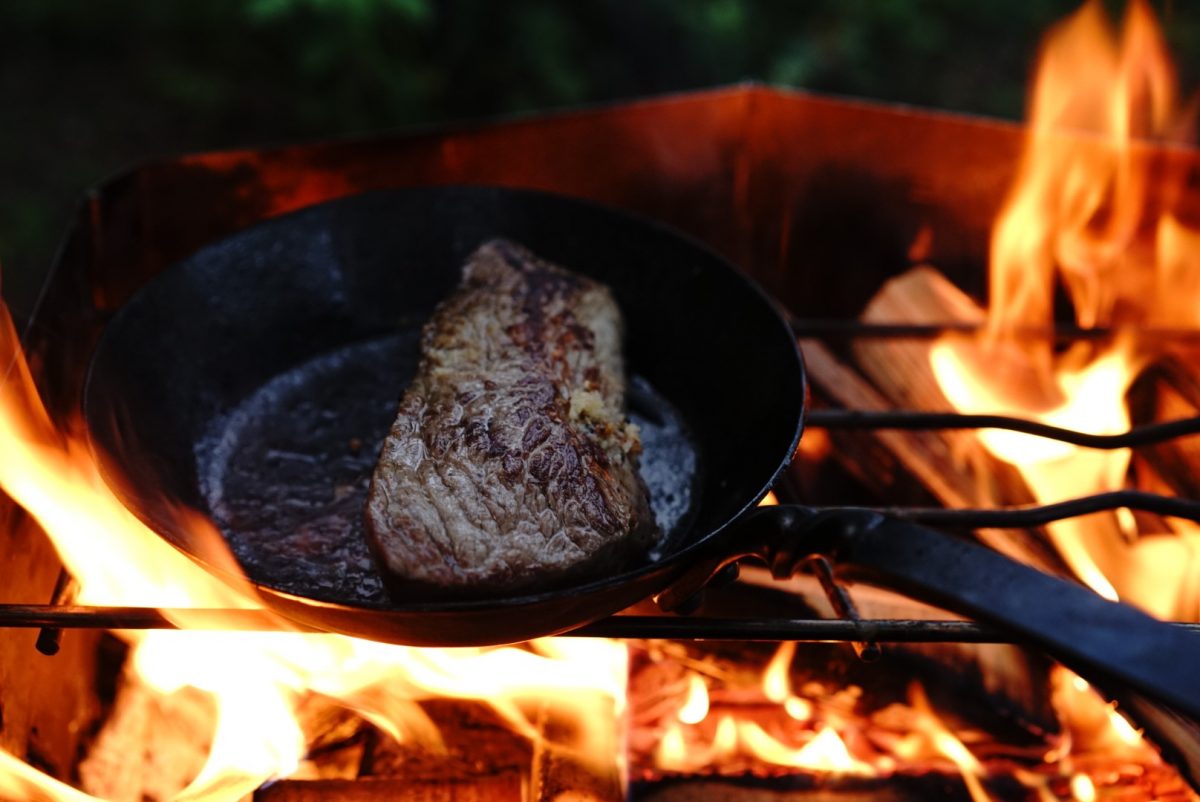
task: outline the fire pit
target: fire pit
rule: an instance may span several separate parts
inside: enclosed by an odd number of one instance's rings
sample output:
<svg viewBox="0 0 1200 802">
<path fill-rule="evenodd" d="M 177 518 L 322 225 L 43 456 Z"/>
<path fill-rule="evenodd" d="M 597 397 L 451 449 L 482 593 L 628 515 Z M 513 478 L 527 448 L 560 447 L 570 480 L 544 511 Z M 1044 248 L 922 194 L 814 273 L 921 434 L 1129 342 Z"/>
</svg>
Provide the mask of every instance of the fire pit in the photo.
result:
<svg viewBox="0 0 1200 802">
<path fill-rule="evenodd" d="M 189 782 L 197 799 L 617 799 L 631 778 L 636 798 L 777 798 L 781 793 L 830 798 L 1189 798 L 1200 774 L 1197 723 L 1101 677 L 1102 688 L 1172 761 L 1176 769 L 1084 681 L 1028 651 L 1012 633 L 953 618 L 900 596 L 846 586 L 836 563 L 816 561 L 786 585 L 749 570 L 738 583 L 711 586 L 693 617 L 663 616 L 649 602 L 556 640 L 479 653 L 426 652 L 321 636 L 250 632 L 282 626 L 157 542 L 107 494 L 82 443 L 76 412 L 89 355 L 108 318 L 161 269 L 217 238 L 292 209 L 370 189 L 460 183 L 536 188 L 592 199 L 660 220 L 696 236 L 742 267 L 789 310 L 809 363 L 817 409 L 797 461 L 774 492 L 780 501 L 885 508 L 944 527 L 972 528 L 989 545 L 1049 572 L 1074 576 L 1169 619 L 1196 621 L 1193 550 L 1194 445 L 1199 404 L 1195 323 L 1173 296 L 1187 288 L 1196 152 L 1131 143 L 1133 134 L 1163 136 L 1167 117 L 1101 137 L 1055 133 L 1047 179 L 1017 126 L 838 101 L 754 86 L 742 87 L 444 132 L 193 156 L 144 164 L 98 188 L 83 203 L 22 342 L 26 356 L 0 394 L 0 440 L 8 450 L 0 482 L 22 504 L 6 503 L 0 556 L 12 580 L 0 594 L 0 679 L 0 798 L 72 798 L 19 760 L 101 796 L 167 798 Z M 1050 255 L 1031 290 L 1008 276 L 986 288 L 990 230 L 1030 206 L 1074 229 L 1038 231 L 1036 255 Z M 1112 279 L 1073 273 L 1058 281 L 1079 291 L 1056 307 L 1052 266 L 1103 261 L 1117 246 L 1145 242 L 1168 268 L 1113 300 Z M 952 402 L 964 413 L 1004 412 L 1024 420 L 1013 427 L 1052 438 L 997 443 L 970 430 L 1005 422 L 944 414 Z M 1062 401 L 1073 383 L 1089 386 L 1087 412 L 1110 400 L 1119 417 L 1092 425 Z M 1128 53 L 1158 52 L 1143 9 L 1127 24 Z M 1115 353 L 1134 353 L 1136 366 L 1107 385 L 1087 379 Z M 1085 166 L 1101 171 L 1101 190 L 1061 199 Z M 126 575 L 94 571 L 115 551 L 137 554 Z M 1137 88 L 1161 86 L 1154 59 L 1132 70 Z M 1155 282 L 1164 291 L 1146 312 L 1129 312 Z M 1079 496 L 1090 516 L 1064 525 L 1080 508 L 1043 508 Z M 985 295 L 1016 304 L 1004 313 L 977 305 Z M 1051 487 L 1064 473 L 1086 475 L 1080 486 Z M 1069 30 L 1094 28 L 1093 6 Z M 1117 261 L 1146 262 L 1144 244 Z M 13 331 L 2 340 L 8 357 L 19 354 Z M 1110 437 L 1073 437 L 1047 425 Z M 41 526 L 64 556 L 63 574 Z M 1112 462 L 1091 446 L 1118 446 Z M 1018 515 L 994 508 L 1041 504 Z M 972 518 L 959 507 L 993 507 Z M 1110 53 L 1114 77 L 1127 62 Z"/>
</svg>

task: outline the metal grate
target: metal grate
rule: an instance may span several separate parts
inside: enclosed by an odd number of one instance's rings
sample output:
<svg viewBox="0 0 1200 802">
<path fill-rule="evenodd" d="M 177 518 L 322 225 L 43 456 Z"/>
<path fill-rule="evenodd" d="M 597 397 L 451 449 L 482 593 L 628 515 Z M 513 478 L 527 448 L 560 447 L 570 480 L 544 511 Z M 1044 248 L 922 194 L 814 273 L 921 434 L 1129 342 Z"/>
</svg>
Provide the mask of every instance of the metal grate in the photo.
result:
<svg viewBox="0 0 1200 802">
<path fill-rule="evenodd" d="M 819 557 L 813 568 L 839 617 L 834 619 L 756 618 L 739 619 L 670 615 L 615 615 L 564 634 L 574 637 L 698 639 L 753 641 L 840 641 L 853 643 L 864 660 L 878 655 L 878 642 L 1021 643 L 1020 635 L 968 620 L 861 619 L 849 591 L 835 581 L 829 563 Z M 822 408 L 807 415 L 808 428 L 871 430 L 1005 429 L 1097 449 L 1136 448 L 1200 433 L 1200 416 L 1135 427 L 1122 434 L 1097 436 L 1014 417 L 903 410 L 876 412 Z M 1101 511 L 1128 508 L 1200 522 L 1200 501 L 1125 489 L 1051 504 L 979 509 L 955 509 L 894 506 L 863 509 L 926 524 L 951 528 L 1024 528 Z M 171 629 L 179 616 L 170 610 L 129 607 L 93 607 L 73 605 L 72 584 L 64 574 L 49 605 L 0 605 L 0 628 L 42 628 L 38 649 L 53 655 L 63 629 L 86 628 L 123 629 Z M 927 326 L 879 326 L 841 321 L 791 321 L 797 337 L 841 338 L 930 338 L 965 327 Z M 188 628 L 263 631 L 282 627 L 276 617 L 256 610 L 187 610 Z M 1062 340 L 1111 337 L 1116 332 L 1105 330 L 1054 329 L 1030 334 Z M 1200 336 L 1196 331 L 1155 331 L 1153 336 L 1192 341 Z M 1200 624 L 1174 623 L 1177 628 L 1200 632 Z M 810 508 L 818 511 L 848 508 Z"/>
</svg>

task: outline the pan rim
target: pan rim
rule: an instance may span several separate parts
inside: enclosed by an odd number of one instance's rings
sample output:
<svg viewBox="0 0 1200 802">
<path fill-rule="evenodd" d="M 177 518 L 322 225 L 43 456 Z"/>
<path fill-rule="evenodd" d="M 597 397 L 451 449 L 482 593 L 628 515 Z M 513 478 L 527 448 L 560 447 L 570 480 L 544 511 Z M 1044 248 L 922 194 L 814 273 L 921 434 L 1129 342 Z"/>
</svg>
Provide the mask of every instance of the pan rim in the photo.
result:
<svg viewBox="0 0 1200 802">
<path fill-rule="evenodd" d="M 635 583 L 655 573 L 679 570 L 691 558 L 714 544 L 764 498 L 794 457 L 803 432 L 809 400 L 809 384 L 802 352 L 787 320 L 775 302 L 753 278 L 707 244 L 663 222 L 598 201 L 535 188 L 496 184 L 459 183 L 409 186 L 369 190 L 315 203 L 260 221 L 212 241 L 166 267 L 135 291 L 105 326 L 90 357 L 83 385 L 82 406 L 88 445 L 103 480 L 124 506 L 154 533 L 204 569 L 224 580 L 251 586 L 256 593 L 330 611 L 350 613 L 445 615 L 512 610 L 544 604 L 570 596 L 585 597 L 614 587 Z M 355 202 L 365 198 L 412 194 L 444 195 L 477 192 L 515 198 L 526 197 L 580 209 L 583 213 L 605 216 L 627 226 L 635 226 L 675 240 L 738 277 L 763 307 L 763 313 L 790 343 L 788 371 L 799 384 L 800 403 L 789 426 L 793 432 L 759 488 L 718 526 L 696 536 L 694 525 L 681 537 L 687 544 L 662 556 L 611 576 L 523 595 L 456 600 L 387 602 L 380 605 L 296 593 L 262 579 L 224 569 L 202 558 L 169 533 L 172 527 L 154 515 L 125 487 L 130 484 L 119 463 L 97 439 L 93 430 L 97 355 L 104 351 L 118 323 L 137 297 L 203 255 L 251 232 L 286 225 L 322 209 Z M 208 510 L 193 510 L 211 520 Z M 670 582 L 665 580 L 657 593 Z"/>
</svg>

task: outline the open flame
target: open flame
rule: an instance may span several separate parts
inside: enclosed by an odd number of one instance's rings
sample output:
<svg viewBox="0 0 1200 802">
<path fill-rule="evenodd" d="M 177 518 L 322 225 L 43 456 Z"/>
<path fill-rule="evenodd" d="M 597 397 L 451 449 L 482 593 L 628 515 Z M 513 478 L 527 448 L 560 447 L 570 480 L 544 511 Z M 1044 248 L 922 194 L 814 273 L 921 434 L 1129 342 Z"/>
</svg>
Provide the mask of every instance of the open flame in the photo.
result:
<svg viewBox="0 0 1200 802">
<path fill-rule="evenodd" d="M 797 772 L 867 782 L 934 772 L 958 775 L 973 802 L 1013 798 L 1012 783 L 1018 783 L 1028 793 L 1020 798 L 1059 800 L 1158 798 L 1159 786 L 1182 799 L 1197 798 L 1185 787 L 1160 778 L 1173 776 L 1158 754 L 1126 720 L 1082 679 L 1057 665 L 1050 673 L 1051 700 L 1060 717 L 1061 732 L 1043 739 L 1007 741 L 964 722 L 961 715 L 937 708 L 920 682 L 913 681 L 897 692 L 864 689 L 837 681 L 795 680 L 805 661 L 796 659 L 795 644 L 781 644 L 770 658 L 689 650 L 681 644 L 651 642 L 636 650 L 629 710 L 633 721 L 631 771 L 635 778 L 684 775 L 776 777 Z"/>
<path fill-rule="evenodd" d="M 1152 14 L 1144 0 L 1132 2 L 1120 38 L 1112 32 L 1098 0 L 1093 0 L 1049 35 L 1031 102 L 1030 142 L 1011 194 L 996 224 L 992 245 L 991 306 L 984 335 L 977 340 L 947 339 L 933 349 L 931 360 L 947 398 L 962 411 L 1011 413 L 1105 434 L 1127 430 L 1130 418 L 1121 400 L 1139 370 L 1157 356 L 1146 344 L 1124 335 L 1101 347 L 1086 342 L 1059 353 L 1050 342 L 1021 334 L 1053 323 L 1056 286 L 1066 289 L 1080 326 L 1195 327 L 1200 310 L 1200 234 L 1175 207 L 1184 177 L 1162 151 L 1146 148 L 1143 140 L 1179 141 L 1187 131 L 1177 107 L 1175 77 Z M 206 764 L 176 800 L 238 800 L 269 779 L 289 776 L 304 758 L 306 744 L 296 705 L 305 693 L 337 698 L 395 740 L 439 744 L 439 730 L 415 702 L 434 695 L 487 701 L 516 732 L 541 739 L 525 702 L 554 694 L 580 719 L 569 748 L 582 759 L 608 760 L 612 744 L 598 743 L 587 720 L 621 714 L 626 700 L 627 646 L 604 640 L 551 639 L 505 649 L 411 649 L 332 635 L 194 631 L 117 633 L 134 646 L 130 664 L 144 682 L 165 693 L 188 685 L 209 692 L 217 702 L 217 724 Z M 903 701 L 867 710 L 859 688 L 792 683 L 796 644 L 784 643 L 749 687 L 736 689 L 708 665 L 690 665 L 648 728 L 655 771 L 688 772 L 756 764 L 835 775 L 886 776 L 916 763 L 958 772 L 976 802 L 991 798 L 986 783 L 993 770 L 974 733 L 949 724 L 915 683 Z M 0 428 L 0 486 L 39 521 L 80 586 L 81 603 L 176 608 L 259 607 L 249 591 L 220 582 L 157 537 L 121 506 L 100 478 L 75 421 L 62 430 L 49 419 L 36 394 L 6 310 L 0 310 Z M 1013 776 L 1043 798 L 1102 799 L 1088 761 L 1124 756 L 1137 766 L 1153 765 L 1158 758 L 1126 720 L 1068 671 L 1055 669 L 1053 695 L 1065 727 L 1061 742 Z M 1100 593 L 1139 604 L 1160 615 L 1178 615 L 1179 603 L 1161 590 L 1187 584 L 1152 572 L 1178 570 L 1179 560 L 1157 558 L 1164 541 L 1139 540 L 1127 516 L 1099 515 L 1053 526 L 1050 533 L 1073 570 Z M 1095 452 L 1021 435 L 988 431 L 981 437 L 992 453 L 1018 466 L 1042 502 L 1121 487 L 1131 459 L 1129 452 Z M 93 799 L 0 750 L 0 799 L 76 802 Z M 189 522 L 210 546 L 207 561 L 232 569 L 237 565 L 207 520 Z M 1178 543 L 1200 532 L 1172 521 Z"/>
<path fill-rule="evenodd" d="M 1100 434 L 1121 433 L 1131 425 L 1124 397 L 1141 370 L 1163 355 L 1163 345 L 1137 337 L 1138 328 L 1196 328 L 1200 317 L 1200 231 L 1187 222 L 1179 207 L 1185 175 L 1169 146 L 1190 134 L 1189 116 L 1180 109 L 1174 70 L 1152 11 L 1144 0 L 1131 1 L 1119 34 L 1112 29 L 1099 0 L 1092 0 L 1049 33 L 1044 41 L 1031 101 L 1028 138 L 1014 184 L 993 228 L 990 252 L 990 302 L 985 329 L 977 339 L 944 338 L 931 350 L 931 364 L 945 397 L 961 412 L 1009 414 Z M 1127 509 L 1051 524 L 1047 532 L 1070 568 L 1099 594 L 1133 603 L 1160 617 L 1194 618 L 1197 612 L 1185 589 L 1194 583 L 1195 524 L 1168 519 L 1165 531 L 1144 531 Z M 984 431 L 978 438 L 993 455 L 1016 466 L 1039 503 L 1124 488 L 1132 457 L 1130 450 L 1098 451 L 1008 432 Z M 1054 697 L 1076 754 L 1144 755 L 1142 736 L 1077 677 L 1061 669 L 1055 676 Z M 1051 330 L 1064 297 L 1080 327 L 1110 327 L 1117 333 L 1108 341 L 1080 342 L 1060 351 L 1050 339 L 1029 335 L 1030 330 Z M 1095 784 L 1080 775 L 1070 785 L 1075 799 L 1097 799 Z"/>
<path fill-rule="evenodd" d="M 1185 176 L 1169 146 L 1188 134 L 1187 118 L 1178 107 L 1174 73 L 1152 12 L 1144 0 L 1133 0 L 1118 36 L 1098 0 L 1091 0 L 1046 38 L 1033 91 L 1027 147 L 991 239 L 991 305 L 980 337 L 945 337 L 931 350 L 931 363 L 945 396 L 963 412 L 1007 414 L 1102 434 L 1121 433 L 1131 426 L 1124 398 L 1139 372 L 1162 354 L 1155 343 L 1136 337 L 1141 328 L 1195 328 L 1200 321 L 1200 235 L 1178 208 Z M 1041 753 L 1017 755 L 933 708 L 920 684 L 910 685 L 906 699 L 871 710 L 856 687 L 807 682 L 793 687 L 794 644 L 783 644 L 750 686 L 719 666 L 691 663 L 684 676 L 663 679 L 659 692 L 676 699 L 674 714 L 650 716 L 665 704 L 635 698 L 633 716 L 653 718 L 648 729 L 658 734 L 649 762 L 658 771 L 736 773 L 770 765 L 834 774 L 884 777 L 925 765 L 959 773 L 972 800 L 992 799 L 988 783 L 999 773 L 1024 785 L 1032 798 L 1090 800 L 1121 797 L 1116 766 L 1150 775 L 1163 760 L 1126 719 L 1079 677 L 1059 666 L 1051 671 L 1051 696 L 1063 731 Z M 1127 510 L 1054 524 L 1048 532 L 1069 566 L 1098 593 L 1137 604 L 1160 616 L 1196 615 L 1175 591 L 1196 583 L 1185 576 L 1198 529 L 1185 522 L 1167 521 L 1168 532 L 1146 532 Z M 992 454 L 1017 466 L 1038 501 L 1045 503 L 1122 488 L 1133 458 L 1129 451 L 1094 451 L 1020 434 L 986 430 L 979 437 Z M 1112 327 L 1109 340 L 1087 340 L 1061 351 L 1052 339 L 1035 335 L 1052 328 L 1064 290 L 1079 327 Z"/>
<path fill-rule="evenodd" d="M 619 715 L 624 702 L 627 654 L 624 645 L 608 640 L 542 640 L 517 649 L 421 649 L 393 646 L 335 635 L 276 632 L 151 631 L 116 633 L 134 646 L 130 663 L 143 681 L 166 694 L 187 685 L 212 693 L 217 709 L 216 728 L 207 762 L 192 782 L 175 797 L 189 802 L 239 800 L 269 779 L 290 775 L 305 755 L 306 743 L 295 709 L 303 694 L 320 694 L 340 701 L 397 740 L 418 739 L 437 747 L 438 731 L 415 701 L 434 696 L 485 700 L 515 731 L 534 739 L 541 737 L 528 716 L 526 701 L 554 698 L 573 710 L 582 725 L 571 728 L 575 742 L 565 745 L 582 761 L 611 759 L 611 745 L 589 742 L 596 730 L 582 724 L 590 717 Z M 92 604 L 185 608 L 176 624 L 187 628 L 186 608 L 258 607 L 247 591 L 222 583 L 156 536 L 122 506 L 100 477 L 79 428 L 57 429 L 40 403 L 8 312 L 0 305 L 0 364 L 8 366 L 0 387 L 0 487 L 39 521 L 79 585 L 79 601 Z M 93 797 L 60 783 L 0 750 L 0 799 L 82 801 Z M 196 531 L 207 534 L 210 551 L 205 557 L 227 567 L 237 565 L 210 523 L 194 515 Z"/>
<path fill-rule="evenodd" d="M 1177 208 L 1185 175 L 1168 148 L 1149 146 L 1180 141 L 1190 128 L 1178 106 L 1175 75 L 1152 11 L 1144 0 L 1132 0 L 1119 35 L 1111 29 L 1101 2 L 1091 1 L 1047 35 L 1032 96 L 1028 139 L 1013 187 L 994 227 L 990 252 L 990 305 L 984 334 L 976 340 L 944 339 L 931 352 L 932 367 L 948 400 L 961 411 L 1013 414 L 1099 434 L 1120 433 L 1131 426 L 1123 398 L 1139 372 L 1161 354 L 1154 344 L 1136 339 L 1135 327 L 1193 328 L 1200 320 L 1200 231 L 1186 224 Z M 1161 539 L 1139 540 L 1139 533 L 1127 511 L 1059 522 L 1047 528 L 1063 557 L 1080 578 L 1105 597 L 1127 600 L 1163 617 L 1182 614 L 1168 588 L 1178 588 L 1177 560 L 1147 560 L 1139 552 L 1162 548 Z M 994 455 L 1018 467 L 1038 501 L 1045 502 L 1122 488 L 1131 462 L 1130 450 L 1096 451 L 1008 432 L 986 431 L 979 438 Z M 1050 339 L 1027 336 L 1029 330 L 1052 328 L 1057 286 L 1063 289 L 1079 326 L 1116 328 L 1118 334 L 1107 344 L 1080 342 L 1059 353 Z M 1181 558 L 1191 527 L 1171 521 Z"/>
</svg>

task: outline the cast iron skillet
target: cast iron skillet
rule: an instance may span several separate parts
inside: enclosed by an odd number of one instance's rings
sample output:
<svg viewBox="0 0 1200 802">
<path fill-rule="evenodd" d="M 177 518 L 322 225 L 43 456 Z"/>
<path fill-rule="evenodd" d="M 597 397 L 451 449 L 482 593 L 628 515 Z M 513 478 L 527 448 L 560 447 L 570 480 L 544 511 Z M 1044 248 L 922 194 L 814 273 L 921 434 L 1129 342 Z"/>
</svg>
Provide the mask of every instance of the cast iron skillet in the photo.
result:
<svg viewBox="0 0 1200 802">
<path fill-rule="evenodd" d="M 1198 638 L 959 539 L 861 510 L 821 516 L 796 506 L 751 511 L 793 455 L 801 433 L 806 396 L 804 367 L 791 332 L 765 295 L 728 262 L 676 233 L 592 204 L 534 192 L 482 187 L 441 187 L 376 192 L 322 204 L 256 226 L 198 252 L 144 287 L 109 324 L 94 356 L 85 391 L 85 411 L 94 448 L 108 482 L 139 518 L 184 552 L 197 557 L 203 548 L 175 513 L 184 506 L 213 516 L 267 605 L 303 625 L 412 646 L 512 643 L 575 628 L 656 594 L 677 600 L 727 562 L 751 555 L 765 560 L 782 576 L 810 553 L 824 552 L 872 577 L 959 611 L 1018 630 L 1063 661 L 1122 680 L 1199 715 L 1200 695 L 1190 672 L 1200 661 Z M 416 333 L 437 302 L 455 286 L 463 259 L 483 241 L 501 235 L 611 287 L 625 316 L 632 411 L 647 432 L 644 467 L 666 535 L 655 559 L 616 576 L 513 598 L 450 602 L 392 602 L 382 592 L 361 540 L 362 495 L 384 433 L 417 359 Z"/>
</svg>

